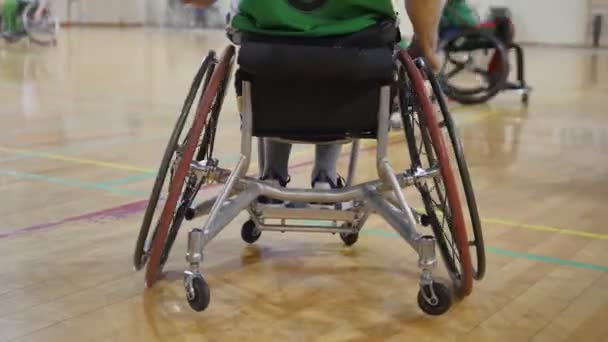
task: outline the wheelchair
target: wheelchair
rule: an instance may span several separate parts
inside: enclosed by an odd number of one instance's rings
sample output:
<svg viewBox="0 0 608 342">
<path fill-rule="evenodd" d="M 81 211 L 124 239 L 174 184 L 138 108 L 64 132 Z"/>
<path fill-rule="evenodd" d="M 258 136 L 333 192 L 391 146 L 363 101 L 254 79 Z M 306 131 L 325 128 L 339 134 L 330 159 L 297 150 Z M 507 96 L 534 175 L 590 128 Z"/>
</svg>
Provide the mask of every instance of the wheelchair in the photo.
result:
<svg viewBox="0 0 608 342">
<path fill-rule="evenodd" d="M 485 103 L 502 91 L 513 90 L 521 92 L 521 102 L 528 105 L 531 89 L 525 81 L 524 66 L 524 55 L 522 47 L 513 41 L 514 27 L 508 16 L 504 15 L 496 15 L 489 20 L 471 28 L 443 28 L 440 32 L 439 50 L 443 60 L 443 64 L 440 73 L 445 93 L 454 100 L 462 104 L 474 104 Z M 509 79 L 511 68 L 509 57 L 511 51 L 515 51 L 516 81 L 512 82 Z"/>
<path fill-rule="evenodd" d="M 419 254 L 417 264 L 421 271 L 417 301 L 420 308 L 429 315 L 441 315 L 451 307 L 454 295 L 461 299 L 471 294 L 474 279 L 481 280 L 485 272 L 485 252 L 480 221 L 461 142 L 437 81 L 422 59 L 413 60 L 397 45 L 395 24 L 373 28 L 344 37 L 316 38 L 290 38 L 237 33 L 238 55 L 236 45 L 229 45 L 219 57 L 212 51 L 206 56 L 196 74 L 163 156 L 135 246 L 134 267 L 139 270 L 146 266 L 145 281 L 147 288 L 155 284 L 167 261 L 180 228 L 184 222 L 207 216 L 203 224 L 189 231 L 186 255 L 188 265 L 184 273 L 184 284 L 189 305 L 196 311 L 204 311 L 210 303 L 210 289 L 200 270 L 204 249 L 242 211 L 248 211 L 249 220 L 242 225 L 241 236 L 246 243 L 253 244 L 266 232 L 320 232 L 338 234 L 346 246 L 354 245 L 369 216 L 374 213 L 380 216 Z M 289 188 L 272 185 L 248 174 L 254 137 L 258 138 L 258 149 L 263 152 L 264 138 L 303 144 L 343 143 L 351 146 L 347 181 L 345 188 L 328 190 Z M 214 153 L 214 144 L 223 103 L 236 62 L 238 66 L 235 83 L 242 100 L 240 158 L 233 170 L 225 169 Z M 388 159 L 390 106 L 395 95 L 399 98 L 403 123 L 404 157 L 409 154 L 410 165 L 406 170 L 395 171 Z M 354 184 L 361 139 L 376 140 L 376 165 L 378 179 Z M 437 247 L 451 279 L 451 286 L 438 281 L 433 274 L 437 264 L 436 251 Z M 420 194 L 424 208 L 416 209 L 407 204 L 403 190 L 413 186 Z M 219 184 L 223 188 L 216 197 L 195 203 L 197 195 Z M 190 127 L 185 130 L 193 104 L 199 92 L 200 98 Z M 259 196 L 282 201 L 283 204 L 262 204 Z M 422 234 L 415 229 L 417 225 L 426 226 L 432 234 Z M 430 80 L 434 94 L 428 93 L 424 78 Z M 264 160 L 260 151 L 260 177 Z"/>
<path fill-rule="evenodd" d="M 19 0 L 18 5 L 19 21 L 21 29 L 17 34 L 11 36 L 4 34 L 5 30 L 2 22 L 2 18 L 0 16 L 0 31 L 5 40 L 10 43 L 14 43 L 21 40 L 21 39 L 28 38 L 30 42 L 45 46 L 57 44 L 57 33 L 59 29 L 59 22 L 57 18 L 53 16 L 52 12 L 48 9 L 44 10 L 41 20 L 38 22 L 34 22 L 33 18 L 39 4 L 37 0 Z"/>
</svg>

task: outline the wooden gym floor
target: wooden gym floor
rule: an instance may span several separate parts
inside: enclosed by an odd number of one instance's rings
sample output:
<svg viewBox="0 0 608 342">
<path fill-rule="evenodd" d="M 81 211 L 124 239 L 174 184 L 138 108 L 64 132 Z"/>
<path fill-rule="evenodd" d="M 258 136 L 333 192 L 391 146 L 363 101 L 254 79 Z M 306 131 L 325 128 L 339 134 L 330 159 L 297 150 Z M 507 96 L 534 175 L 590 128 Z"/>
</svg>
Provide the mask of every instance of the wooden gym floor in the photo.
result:
<svg viewBox="0 0 608 342">
<path fill-rule="evenodd" d="M 131 256 L 143 209 L 162 151 L 198 63 L 209 48 L 221 48 L 225 43 L 223 34 L 137 29 L 75 29 L 63 31 L 57 48 L 0 44 L 0 341 L 310 341 L 452 341 L 608 341 L 608 233 L 604 227 L 608 218 L 608 52 L 572 49 L 526 47 L 529 81 L 535 89 L 529 108 L 522 107 L 516 94 L 503 94 L 487 105 L 472 107 L 453 106 L 466 149 L 484 224 L 488 255 L 488 275 L 483 282 L 477 283 L 472 296 L 454 306 L 445 316 L 432 318 L 421 313 L 415 302 L 418 280 L 415 253 L 378 218 L 370 221 L 354 248 L 345 248 L 337 236 L 265 233 L 255 246 L 246 246 L 239 237 L 241 216 L 208 247 L 203 267 L 212 289 L 211 307 L 204 313 L 193 313 L 185 300 L 181 277 L 184 267 L 185 233 L 193 224 L 185 224 L 168 266 L 166 279 L 152 289 L 144 290 L 142 273 L 132 271 Z M 222 116 L 218 146 L 224 164 L 234 164 L 238 143 L 239 125 L 234 98 L 231 93 Z M 293 155 L 293 183 L 305 184 L 310 170 L 310 148 L 302 148 Z M 361 156 L 360 180 L 374 176 L 373 155 L 367 151 Z M 406 145 L 394 144 L 391 152 L 394 157 Z"/>
</svg>

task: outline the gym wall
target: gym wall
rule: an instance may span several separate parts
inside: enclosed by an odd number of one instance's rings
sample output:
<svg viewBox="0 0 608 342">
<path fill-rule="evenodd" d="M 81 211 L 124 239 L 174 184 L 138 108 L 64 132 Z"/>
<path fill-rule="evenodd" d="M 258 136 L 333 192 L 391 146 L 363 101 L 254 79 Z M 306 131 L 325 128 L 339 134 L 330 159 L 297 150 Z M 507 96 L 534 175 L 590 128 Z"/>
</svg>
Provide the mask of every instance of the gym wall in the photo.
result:
<svg viewBox="0 0 608 342">
<path fill-rule="evenodd" d="M 491 6 L 505 6 L 511 9 L 517 32 L 517 40 L 521 42 L 580 46 L 589 45 L 591 40 L 591 24 L 593 12 L 604 11 L 604 37 L 608 35 L 608 0 L 467 0 L 485 18 Z M 55 11 L 62 22 L 81 24 L 142 25 L 177 27 L 193 27 L 196 16 L 191 8 L 180 5 L 178 0 L 54 0 Z M 405 35 L 411 35 L 412 29 L 404 9 L 403 0 L 394 0 L 397 9 L 401 15 L 401 26 Z M 230 0 L 219 0 L 214 8 L 213 17 L 221 22 L 229 7 Z"/>
</svg>

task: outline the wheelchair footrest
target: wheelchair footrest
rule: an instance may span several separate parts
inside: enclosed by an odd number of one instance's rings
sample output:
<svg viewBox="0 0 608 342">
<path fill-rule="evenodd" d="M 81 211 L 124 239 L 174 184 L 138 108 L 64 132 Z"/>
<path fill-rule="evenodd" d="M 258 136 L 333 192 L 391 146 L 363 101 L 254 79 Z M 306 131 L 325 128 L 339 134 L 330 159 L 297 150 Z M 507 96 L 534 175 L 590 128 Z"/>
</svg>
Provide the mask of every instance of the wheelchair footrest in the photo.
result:
<svg viewBox="0 0 608 342">
<path fill-rule="evenodd" d="M 260 218 L 264 220 L 269 219 L 303 220 L 318 220 L 337 221 L 350 222 L 356 219 L 355 212 L 339 210 L 310 208 L 295 208 L 273 207 L 265 207 L 261 213 Z"/>
<path fill-rule="evenodd" d="M 321 225 L 317 226 L 307 225 L 261 225 L 256 228 L 260 231 L 265 231 L 288 232 L 296 232 L 319 233 L 339 233 L 350 234 L 357 233 L 356 230 L 348 226 L 325 226 Z"/>
</svg>

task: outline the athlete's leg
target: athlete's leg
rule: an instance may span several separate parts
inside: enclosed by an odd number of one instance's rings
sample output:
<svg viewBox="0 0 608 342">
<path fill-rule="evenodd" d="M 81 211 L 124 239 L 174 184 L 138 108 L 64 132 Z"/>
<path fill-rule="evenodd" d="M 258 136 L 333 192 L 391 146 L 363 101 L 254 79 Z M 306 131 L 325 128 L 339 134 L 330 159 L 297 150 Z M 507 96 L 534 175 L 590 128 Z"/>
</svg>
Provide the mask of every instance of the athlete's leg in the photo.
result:
<svg viewBox="0 0 608 342">
<path fill-rule="evenodd" d="M 264 179 L 268 179 L 277 180 L 283 184 L 287 183 L 289 180 L 288 164 L 292 145 L 288 143 L 278 142 L 271 139 L 265 139 L 264 143 L 265 151 L 264 171 L 262 177 Z"/>
<path fill-rule="evenodd" d="M 315 147 L 315 163 L 311 178 L 313 185 L 318 182 L 329 184 L 331 188 L 337 188 L 339 183 L 339 176 L 337 172 L 337 163 L 340 156 L 341 148 L 342 145 L 338 144 L 322 144 Z"/>
</svg>

